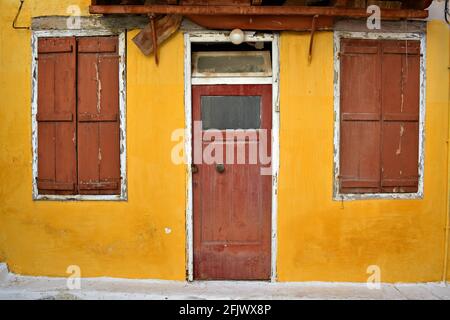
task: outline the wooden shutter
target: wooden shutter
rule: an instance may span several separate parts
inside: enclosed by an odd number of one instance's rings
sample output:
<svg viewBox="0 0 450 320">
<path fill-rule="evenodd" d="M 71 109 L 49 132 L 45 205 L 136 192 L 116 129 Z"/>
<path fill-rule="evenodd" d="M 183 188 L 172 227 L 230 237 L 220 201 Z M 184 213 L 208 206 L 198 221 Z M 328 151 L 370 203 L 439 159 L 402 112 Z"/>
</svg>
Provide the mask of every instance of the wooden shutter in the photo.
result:
<svg viewBox="0 0 450 320">
<path fill-rule="evenodd" d="M 420 41 L 370 40 L 355 40 L 343 39 L 341 43 L 341 106 L 340 115 L 341 119 L 340 142 L 340 193 L 372 193 L 376 192 L 393 193 L 418 192 L 419 127 L 420 83 Z"/>
<path fill-rule="evenodd" d="M 78 91 L 78 186 L 79 194 L 120 194 L 120 164 L 119 125 L 119 68 L 118 41 L 117 37 L 91 37 L 78 39 L 78 71 L 77 75 Z"/>
<path fill-rule="evenodd" d="M 341 75 L 340 116 L 341 120 L 340 137 L 340 192 L 345 193 L 372 193 L 380 191 L 380 160 L 381 152 L 380 148 L 381 116 L 380 81 L 381 73 L 379 65 L 380 55 L 380 49 L 378 41 L 366 40 L 357 40 L 343 39 L 341 43 L 340 67 Z"/>
<path fill-rule="evenodd" d="M 419 149 L 418 145 L 419 129 L 420 79 L 420 41 L 383 41 L 382 46 L 382 166 L 382 179 L 381 184 L 383 192 L 418 192 L 418 163 Z"/>
<path fill-rule="evenodd" d="M 44 38 L 38 40 L 38 110 L 37 114 L 38 128 L 38 170 L 37 185 L 39 194 L 74 194 L 76 181 L 76 125 L 75 121 L 76 99 L 76 45 L 75 38 Z"/>
</svg>

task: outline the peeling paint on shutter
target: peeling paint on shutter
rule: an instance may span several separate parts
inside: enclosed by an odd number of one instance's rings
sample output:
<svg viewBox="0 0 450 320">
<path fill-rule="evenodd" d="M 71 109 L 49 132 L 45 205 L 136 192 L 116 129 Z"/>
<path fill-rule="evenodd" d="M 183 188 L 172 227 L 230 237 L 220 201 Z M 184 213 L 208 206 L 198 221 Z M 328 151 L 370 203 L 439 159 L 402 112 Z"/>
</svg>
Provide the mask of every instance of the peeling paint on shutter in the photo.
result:
<svg viewBox="0 0 450 320">
<path fill-rule="evenodd" d="M 420 89 L 420 41 L 390 41 L 382 43 L 382 93 L 383 116 L 382 127 L 382 192 L 418 192 L 418 164 L 419 150 L 418 152 Z"/>
<path fill-rule="evenodd" d="M 120 161 L 119 132 L 119 68 L 118 41 L 117 37 L 93 37 L 79 39 L 78 46 L 78 71 L 77 75 L 78 91 L 78 113 L 77 117 L 78 125 L 78 188 L 80 194 L 120 194 Z"/>
<path fill-rule="evenodd" d="M 74 194 L 76 182 L 76 125 L 75 121 L 76 105 L 76 54 L 75 50 L 76 46 L 75 38 L 51 38 L 39 39 L 38 46 L 38 112 L 37 116 L 38 126 L 38 170 L 37 185 L 40 194 Z"/>
<path fill-rule="evenodd" d="M 340 161 L 341 165 L 339 181 L 341 193 L 375 193 L 380 191 L 380 123 L 381 111 L 380 90 L 379 45 L 377 41 L 365 40 L 353 40 L 343 39 L 341 55 L 341 111 Z"/>
<path fill-rule="evenodd" d="M 418 191 L 419 139 L 420 82 L 420 41 L 373 40 L 343 39 L 341 43 L 342 50 L 340 56 L 341 61 L 340 160 L 340 193 L 413 193 Z"/>
</svg>

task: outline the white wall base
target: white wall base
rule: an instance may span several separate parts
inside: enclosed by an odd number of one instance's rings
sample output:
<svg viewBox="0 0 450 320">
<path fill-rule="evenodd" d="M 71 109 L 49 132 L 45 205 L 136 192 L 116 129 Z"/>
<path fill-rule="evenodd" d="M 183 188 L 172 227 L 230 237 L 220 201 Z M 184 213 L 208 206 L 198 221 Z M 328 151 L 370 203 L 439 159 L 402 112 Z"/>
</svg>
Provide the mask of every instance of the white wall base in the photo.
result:
<svg viewBox="0 0 450 320">
<path fill-rule="evenodd" d="M 6 282 L 9 275 L 9 273 L 8 268 L 6 263 L 0 263 L 0 285 L 5 282 Z"/>
<path fill-rule="evenodd" d="M 369 289 L 365 283 L 299 282 L 279 282 L 275 283 L 256 281 L 196 281 L 192 282 L 155 280 L 135 280 L 107 278 L 81 278 L 80 289 L 69 289 L 67 285 L 67 278 L 57 278 L 20 276 L 9 272 L 7 281 L 0 282 L 0 300 L 28 299 L 61 300 L 101 300 L 106 299 L 119 300 L 132 299 L 145 300 L 154 299 L 158 300 L 173 299 L 277 299 L 285 300 L 298 299 L 362 299 L 377 300 L 381 299 L 396 300 L 413 299 L 450 300 L 450 286 L 440 283 L 387 284 L 382 283 L 379 289 Z"/>
</svg>

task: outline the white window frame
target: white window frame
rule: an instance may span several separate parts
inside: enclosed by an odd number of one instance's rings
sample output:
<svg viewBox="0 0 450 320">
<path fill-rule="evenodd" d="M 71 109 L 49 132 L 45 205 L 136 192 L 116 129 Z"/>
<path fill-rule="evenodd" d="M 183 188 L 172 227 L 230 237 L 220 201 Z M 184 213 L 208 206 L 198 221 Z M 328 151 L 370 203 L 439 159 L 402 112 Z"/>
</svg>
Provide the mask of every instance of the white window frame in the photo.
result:
<svg viewBox="0 0 450 320">
<path fill-rule="evenodd" d="M 192 162 L 192 85 L 227 84 L 272 84 L 272 178 L 271 235 L 271 282 L 277 281 L 277 224 L 279 157 L 279 78 L 279 33 L 267 33 L 253 32 L 249 31 L 244 33 L 244 41 L 255 42 L 263 41 L 272 43 L 272 76 L 270 77 L 197 78 L 193 78 L 191 72 L 192 68 L 191 61 L 191 43 L 196 42 L 214 42 L 218 43 L 222 42 L 230 42 L 229 35 L 229 31 L 186 31 L 184 35 L 184 45 L 185 55 L 184 59 L 185 107 L 185 151 L 187 163 L 186 168 L 186 264 L 187 281 L 193 281 L 194 270 L 193 259 L 193 203 L 192 170 L 191 166 Z"/>
<path fill-rule="evenodd" d="M 31 42 L 32 52 L 32 82 L 31 86 L 32 90 L 31 96 L 32 138 L 32 192 L 33 200 L 54 200 L 58 201 L 71 200 L 127 200 L 127 183 L 126 160 L 127 151 L 126 144 L 126 34 L 125 30 L 120 30 L 116 32 L 108 30 L 37 30 L 32 32 Z M 38 42 L 39 38 L 62 37 L 84 37 L 107 36 L 114 36 L 118 36 L 119 66 L 119 104 L 120 126 L 120 173 L 121 181 L 120 194 L 116 195 L 48 195 L 40 194 L 37 187 L 38 167 L 38 126 L 36 117 L 38 110 Z"/>
<path fill-rule="evenodd" d="M 426 85 L 426 34 L 422 32 L 403 33 L 381 32 L 358 32 L 334 31 L 334 129 L 334 170 L 333 193 L 333 200 L 338 201 L 373 199 L 423 199 L 424 193 L 424 166 L 425 150 L 424 146 L 425 138 L 425 123 L 426 95 L 425 91 Z M 339 58 L 341 39 L 348 39 L 393 40 L 411 40 L 420 41 L 421 52 L 420 65 L 420 100 L 419 123 L 419 139 L 418 172 L 419 176 L 418 183 L 418 191 L 415 193 L 377 193 L 355 194 L 348 194 L 340 193 L 339 183 L 340 169 L 340 74 L 340 58 Z"/>
</svg>

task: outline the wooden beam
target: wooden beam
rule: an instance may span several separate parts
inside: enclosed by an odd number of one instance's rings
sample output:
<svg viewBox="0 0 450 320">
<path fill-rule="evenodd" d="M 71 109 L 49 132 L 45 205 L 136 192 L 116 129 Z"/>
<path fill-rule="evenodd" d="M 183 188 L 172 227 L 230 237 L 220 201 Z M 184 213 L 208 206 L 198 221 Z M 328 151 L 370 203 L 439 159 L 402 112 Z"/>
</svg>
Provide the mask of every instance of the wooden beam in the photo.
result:
<svg viewBox="0 0 450 320">
<path fill-rule="evenodd" d="M 90 6 L 90 14 L 170 14 L 193 15 L 282 15 L 313 16 L 317 15 L 322 16 L 346 17 L 365 18 L 371 15 L 365 9 L 357 8 L 325 7 L 289 6 L 197 6 L 153 5 L 104 5 L 102 6 L 99 5 L 95 6 Z M 381 11 L 381 17 L 384 19 L 423 19 L 428 17 L 428 11 L 403 9 L 402 10 L 386 9 Z"/>
<path fill-rule="evenodd" d="M 350 1 L 348 0 L 335 0 L 331 3 L 336 7 L 346 7 Z"/>
<path fill-rule="evenodd" d="M 429 7 L 431 5 L 432 1 L 433 0 L 419 0 L 421 1 L 415 0 L 403 0 L 402 4 L 402 8 L 417 9 L 425 9 Z"/>
<path fill-rule="evenodd" d="M 185 17 L 198 25 L 208 29 L 221 30 L 229 30 L 237 28 L 244 30 L 263 30 L 282 31 L 286 30 L 293 31 L 307 31 L 311 30 L 313 16 L 271 16 L 229 15 L 218 15 L 214 16 L 200 15 L 188 15 Z M 333 30 L 335 17 L 319 16 L 316 22 L 316 30 Z"/>
</svg>

